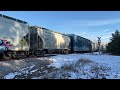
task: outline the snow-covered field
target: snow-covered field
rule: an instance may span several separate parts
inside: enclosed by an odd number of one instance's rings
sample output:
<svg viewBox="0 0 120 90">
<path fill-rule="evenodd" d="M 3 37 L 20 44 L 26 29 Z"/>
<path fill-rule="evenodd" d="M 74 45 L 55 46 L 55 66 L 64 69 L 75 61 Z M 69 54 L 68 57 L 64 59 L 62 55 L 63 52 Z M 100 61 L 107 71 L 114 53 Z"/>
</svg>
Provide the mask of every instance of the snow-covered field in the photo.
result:
<svg viewBox="0 0 120 90">
<path fill-rule="evenodd" d="M 49 58 L 48 59 L 54 62 L 47 66 L 50 67 L 55 67 L 54 69 L 49 72 L 47 69 L 48 69 L 48 67 L 45 71 L 44 70 L 45 74 L 41 76 L 34 76 L 30 79 L 45 79 L 43 78 L 52 79 L 93 79 L 91 78 L 100 79 L 104 79 L 102 78 L 111 79 L 120 79 L 120 56 L 115 56 L 102 54 L 100 55 L 97 53 L 88 53 L 84 54 L 75 54 L 61 55 L 53 56 Z M 28 67 L 27 68 L 29 69 L 22 68 L 24 69 L 15 72 L 12 72 L 3 77 L 5 78 L 3 79 L 11 79 L 15 77 L 17 75 L 21 75 L 21 73 L 23 73 L 27 75 L 29 73 L 38 72 L 39 70 L 38 68 L 31 70 L 34 66 L 35 65 Z M 24 73 L 23 71 L 24 70 Z"/>
</svg>

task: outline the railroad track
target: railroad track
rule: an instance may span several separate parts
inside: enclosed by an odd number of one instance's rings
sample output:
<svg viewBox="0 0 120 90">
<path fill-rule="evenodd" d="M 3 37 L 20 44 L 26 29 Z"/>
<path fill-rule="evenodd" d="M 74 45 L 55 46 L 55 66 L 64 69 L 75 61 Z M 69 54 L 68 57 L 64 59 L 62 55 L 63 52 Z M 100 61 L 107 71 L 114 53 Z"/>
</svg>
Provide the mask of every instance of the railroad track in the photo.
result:
<svg viewBox="0 0 120 90">
<path fill-rule="evenodd" d="M 24 57 L 14 58 L 6 59 L 0 58 L 0 62 L 3 61 L 4 61 L 17 60 L 26 59 L 35 58 L 46 57 L 55 56 L 57 55 L 51 54 L 47 54 L 43 56 L 32 56 L 32 55 L 28 57 Z"/>
</svg>

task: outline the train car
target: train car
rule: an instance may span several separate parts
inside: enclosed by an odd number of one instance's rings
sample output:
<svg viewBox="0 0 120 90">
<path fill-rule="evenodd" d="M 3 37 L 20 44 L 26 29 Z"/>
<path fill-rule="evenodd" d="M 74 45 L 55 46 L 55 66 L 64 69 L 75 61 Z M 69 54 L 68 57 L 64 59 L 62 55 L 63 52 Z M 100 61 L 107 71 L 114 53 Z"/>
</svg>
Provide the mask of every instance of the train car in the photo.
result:
<svg viewBox="0 0 120 90">
<path fill-rule="evenodd" d="M 29 49 L 29 44 L 28 42 L 29 38 L 25 38 L 25 36 L 29 34 L 29 26 L 27 22 L 17 19 L 4 15 L 0 14 L 0 53 L 2 53 L 3 54 L 4 52 L 4 56 L 12 57 L 10 56 L 12 55 L 16 55 L 12 53 L 16 53 L 18 51 L 28 51 Z"/>
<path fill-rule="evenodd" d="M 77 35 L 73 34 L 68 34 L 68 35 L 71 39 L 71 52 L 90 52 L 92 49 L 91 41 L 87 39 Z"/>
<path fill-rule="evenodd" d="M 42 53 L 44 51 L 46 53 L 68 53 L 70 50 L 70 38 L 66 35 L 50 30 L 42 27 L 35 26 L 31 26 L 30 29 L 30 51 L 34 52 L 35 53 Z"/>
<path fill-rule="evenodd" d="M 98 50 L 98 44 L 94 42 L 91 42 L 92 46 L 92 51 L 94 52 Z"/>
</svg>

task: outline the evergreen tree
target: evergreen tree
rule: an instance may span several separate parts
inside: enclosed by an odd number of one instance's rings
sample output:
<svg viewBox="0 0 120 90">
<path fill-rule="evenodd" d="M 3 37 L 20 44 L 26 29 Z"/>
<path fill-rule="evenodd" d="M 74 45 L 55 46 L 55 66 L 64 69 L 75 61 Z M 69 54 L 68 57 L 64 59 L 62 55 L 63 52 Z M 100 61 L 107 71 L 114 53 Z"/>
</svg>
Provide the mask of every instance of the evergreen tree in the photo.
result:
<svg viewBox="0 0 120 90">
<path fill-rule="evenodd" d="M 111 52 L 109 53 L 116 55 L 120 55 L 120 33 L 117 29 L 114 34 L 113 32 L 112 34 L 112 38 L 111 36 L 110 41 L 107 46 L 107 52 Z"/>
</svg>

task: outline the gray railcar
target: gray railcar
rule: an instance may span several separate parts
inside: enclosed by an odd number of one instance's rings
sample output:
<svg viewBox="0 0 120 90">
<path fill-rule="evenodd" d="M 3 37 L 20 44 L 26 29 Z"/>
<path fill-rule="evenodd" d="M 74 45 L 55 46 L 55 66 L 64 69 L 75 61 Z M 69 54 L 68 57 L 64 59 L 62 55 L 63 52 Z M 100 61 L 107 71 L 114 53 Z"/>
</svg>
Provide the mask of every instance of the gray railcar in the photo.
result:
<svg viewBox="0 0 120 90">
<path fill-rule="evenodd" d="M 71 51 L 74 52 L 88 52 L 92 50 L 92 46 L 91 41 L 87 39 L 77 35 L 72 34 L 68 34 L 68 35 L 71 39 Z"/>
<path fill-rule="evenodd" d="M 28 26 L 27 22 L 16 19 L 5 15 L 0 14 L 0 39 L 6 40 L 9 41 L 12 45 L 13 46 L 8 49 L 16 51 L 23 50 L 29 50 L 29 42 L 28 44 L 26 40 L 27 40 L 29 39 L 23 37 L 26 36 L 29 32 L 29 24 Z"/>
<path fill-rule="evenodd" d="M 0 39 L 2 43 L 1 42 L 0 49 L 0 56 L 1 54 L 4 58 L 9 59 L 9 58 L 18 56 L 27 54 L 28 56 L 29 48 L 29 26 L 27 22 L 17 19 L 4 15 L 0 14 Z M 26 37 L 27 35 L 27 39 Z"/>
<path fill-rule="evenodd" d="M 98 44 L 94 42 L 92 42 L 92 51 L 97 51 L 98 49 Z"/>
<path fill-rule="evenodd" d="M 68 36 L 54 31 L 41 27 L 35 26 L 31 26 L 30 29 L 30 50 L 34 52 L 36 49 L 36 51 L 40 50 L 38 51 L 42 50 L 46 52 L 44 53 L 68 53 L 70 50 L 70 37 L 68 37 Z"/>
</svg>

